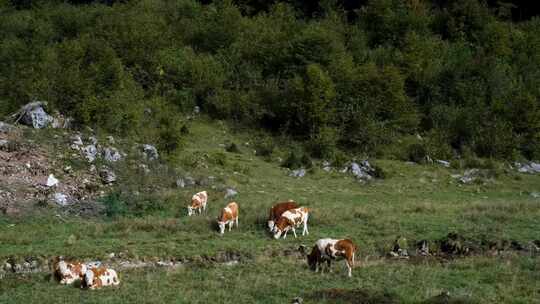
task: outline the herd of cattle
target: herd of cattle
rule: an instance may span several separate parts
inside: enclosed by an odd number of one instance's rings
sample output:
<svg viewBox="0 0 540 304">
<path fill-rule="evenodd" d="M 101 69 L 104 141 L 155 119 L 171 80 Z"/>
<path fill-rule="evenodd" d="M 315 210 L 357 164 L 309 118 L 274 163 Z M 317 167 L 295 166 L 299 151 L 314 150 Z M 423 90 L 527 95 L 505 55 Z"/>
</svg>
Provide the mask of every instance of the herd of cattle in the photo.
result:
<svg viewBox="0 0 540 304">
<path fill-rule="evenodd" d="M 61 284 L 70 284 L 78 280 L 81 280 L 81 288 L 96 289 L 105 286 L 114 286 L 120 283 L 118 276 L 115 270 L 102 266 L 98 263 L 84 263 L 73 261 L 67 261 L 58 257 L 54 264 L 54 273 Z M 333 260 L 345 260 L 349 277 L 351 277 L 355 261 L 355 256 L 357 249 L 356 245 L 349 239 L 336 239 L 324 238 L 317 241 L 309 254 L 306 254 L 309 267 L 316 272 L 322 269 L 322 265 L 326 264 L 329 271 Z M 296 228 L 303 227 L 302 235 L 309 234 L 308 228 L 309 208 L 298 206 L 292 199 L 285 202 L 278 203 L 270 208 L 269 216 L 267 221 L 269 232 L 273 234 L 274 239 L 285 238 L 291 229 L 296 239 Z M 235 223 L 238 229 L 239 208 L 237 202 L 230 202 L 222 210 L 217 219 L 220 234 L 224 234 L 227 225 L 230 232 Z M 207 209 L 208 194 L 205 190 L 192 196 L 191 203 L 187 208 L 189 216 L 200 214 Z M 305 252 L 303 245 L 300 251 Z"/>
</svg>

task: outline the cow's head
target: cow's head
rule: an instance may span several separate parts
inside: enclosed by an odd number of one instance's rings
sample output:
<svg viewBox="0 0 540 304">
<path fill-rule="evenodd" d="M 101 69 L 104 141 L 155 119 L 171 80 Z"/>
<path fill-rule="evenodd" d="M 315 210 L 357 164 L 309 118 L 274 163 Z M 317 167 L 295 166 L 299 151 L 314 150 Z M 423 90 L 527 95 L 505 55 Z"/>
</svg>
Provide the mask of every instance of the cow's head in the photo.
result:
<svg viewBox="0 0 540 304">
<path fill-rule="evenodd" d="M 267 224 L 268 224 L 269 231 L 272 232 L 274 231 L 275 224 L 274 220 L 268 220 Z"/>
<path fill-rule="evenodd" d="M 218 217 L 218 221 L 217 221 L 219 229 L 220 234 L 224 234 L 226 222 L 225 221 L 221 221 L 220 217 L 219 219 Z"/>
<path fill-rule="evenodd" d="M 81 282 L 81 288 L 88 288 L 93 289 L 94 273 L 91 269 L 88 269 L 84 274 L 84 276 Z"/>
<path fill-rule="evenodd" d="M 273 229 L 274 237 L 275 239 L 279 239 L 281 236 L 283 234 L 289 230 L 290 228 L 289 224 L 286 218 L 281 216 L 275 224 Z"/>
<path fill-rule="evenodd" d="M 190 216 L 194 214 L 194 210 L 192 206 L 188 206 L 187 208 L 188 212 L 188 216 Z"/>
</svg>

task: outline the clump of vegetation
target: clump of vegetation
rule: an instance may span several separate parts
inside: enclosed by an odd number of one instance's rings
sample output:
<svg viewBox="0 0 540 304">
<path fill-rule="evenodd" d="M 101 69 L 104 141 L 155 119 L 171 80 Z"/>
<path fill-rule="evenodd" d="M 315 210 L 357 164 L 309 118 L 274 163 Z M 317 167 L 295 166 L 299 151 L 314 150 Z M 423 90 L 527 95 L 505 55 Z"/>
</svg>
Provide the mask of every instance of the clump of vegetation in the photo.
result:
<svg viewBox="0 0 540 304">
<path fill-rule="evenodd" d="M 231 143 L 227 145 L 226 145 L 225 149 L 227 152 L 234 153 L 241 153 L 241 152 L 237 145 L 233 142 Z"/>
<path fill-rule="evenodd" d="M 538 18 L 521 19 L 506 2 L 471 0 L 432 2 L 387 0 L 359 1 L 345 5 L 331 1 L 313 5 L 300 1 L 273 1 L 263 4 L 248 1 L 202 2 L 193 0 L 171 1 L 157 0 L 132 3 L 103 1 L 3 1 L 0 6 L 1 47 L 0 62 L 9 62 L 0 68 L 0 113 L 3 118 L 24 104 L 36 99 L 48 101 L 51 109 L 73 117 L 76 124 L 130 136 L 155 139 L 162 151 L 169 153 L 181 148 L 181 138 L 188 131 L 180 117 L 193 117 L 194 107 L 214 118 L 227 119 L 244 126 L 262 128 L 269 132 L 295 138 L 313 157 L 330 159 L 337 150 L 378 156 L 395 156 L 397 148 L 415 150 L 402 152 L 417 162 L 424 153 L 421 147 L 403 147 L 398 141 L 417 133 L 426 135 L 425 150 L 432 157 L 448 159 L 468 148 L 481 158 L 512 159 L 519 158 L 540 159 L 538 74 L 540 70 L 540 23 Z M 270 146 L 258 150 L 264 158 L 273 152 Z"/>
<path fill-rule="evenodd" d="M 295 169 L 304 168 L 309 169 L 313 166 L 313 162 L 308 154 L 304 152 L 300 152 L 293 150 L 288 155 L 281 165 L 284 167 L 291 169 Z"/>
</svg>

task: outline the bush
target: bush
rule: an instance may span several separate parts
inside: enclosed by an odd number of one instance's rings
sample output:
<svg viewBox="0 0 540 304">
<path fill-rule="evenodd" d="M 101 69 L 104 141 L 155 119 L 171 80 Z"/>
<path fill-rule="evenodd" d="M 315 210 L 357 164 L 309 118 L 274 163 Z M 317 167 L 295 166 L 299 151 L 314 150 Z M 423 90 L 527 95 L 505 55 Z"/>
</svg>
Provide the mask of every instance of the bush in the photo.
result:
<svg viewBox="0 0 540 304">
<path fill-rule="evenodd" d="M 105 206 L 105 216 L 112 218 L 117 218 L 128 214 L 128 208 L 125 201 L 121 199 L 120 194 L 118 193 L 110 193 L 101 200 Z"/>
<path fill-rule="evenodd" d="M 304 168 L 308 169 L 312 167 L 313 165 L 312 161 L 308 154 L 301 152 L 295 151 L 291 151 L 286 159 L 283 161 L 282 166 L 293 170 L 295 169 Z"/>
</svg>

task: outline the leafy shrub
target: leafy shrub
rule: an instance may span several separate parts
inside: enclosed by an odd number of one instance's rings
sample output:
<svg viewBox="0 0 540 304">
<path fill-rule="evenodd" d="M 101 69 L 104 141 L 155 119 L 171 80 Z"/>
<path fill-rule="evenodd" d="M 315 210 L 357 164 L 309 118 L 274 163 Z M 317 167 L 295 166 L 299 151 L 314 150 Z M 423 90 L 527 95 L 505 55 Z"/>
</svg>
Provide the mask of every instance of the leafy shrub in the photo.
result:
<svg viewBox="0 0 540 304">
<path fill-rule="evenodd" d="M 304 168 L 308 169 L 312 167 L 313 165 L 312 161 L 308 154 L 301 152 L 295 151 L 293 150 L 288 154 L 287 158 L 283 161 L 282 166 L 291 169 L 295 169 Z"/>
<path fill-rule="evenodd" d="M 128 208 L 125 201 L 121 198 L 119 193 L 113 192 L 104 197 L 102 201 L 105 206 L 105 215 L 111 218 L 115 218 L 127 215 L 128 213 Z"/>
</svg>

